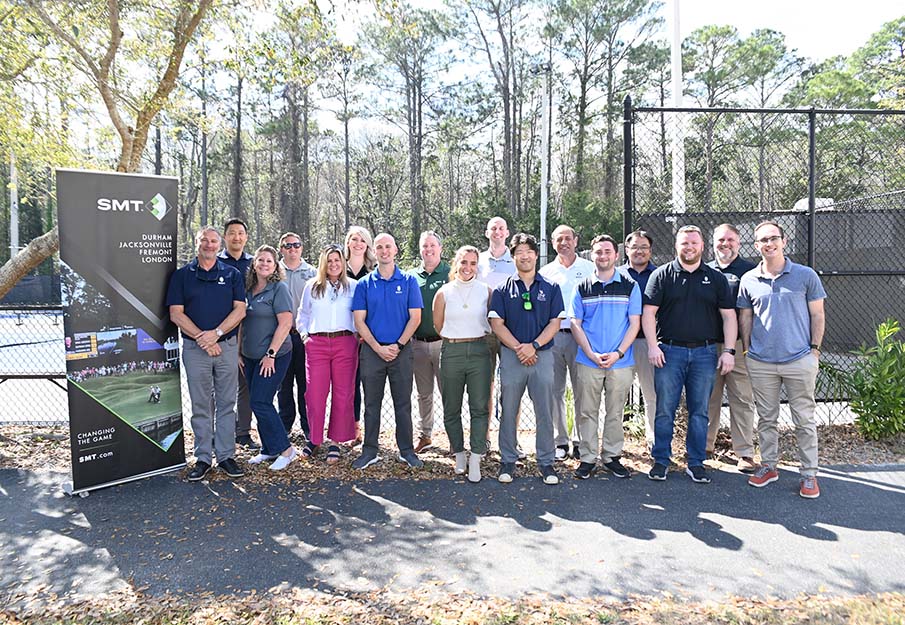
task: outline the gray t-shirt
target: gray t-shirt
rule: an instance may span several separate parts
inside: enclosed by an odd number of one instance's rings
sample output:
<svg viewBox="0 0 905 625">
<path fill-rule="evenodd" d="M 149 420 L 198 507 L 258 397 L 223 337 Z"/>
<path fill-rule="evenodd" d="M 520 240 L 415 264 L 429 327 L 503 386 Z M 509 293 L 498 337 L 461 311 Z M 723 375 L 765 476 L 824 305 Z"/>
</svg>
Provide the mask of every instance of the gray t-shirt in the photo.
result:
<svg viewBox="0 0 905 625">
<path fill-rule="evenodd" d="M 289 290 L 285 282 L 271 282 L 259 293 L 253 296 L 251 290 L 247 291 L 246 298 L 247 303 L 246 316 L 243 321 L 241 333 L 242 337 L 241 352 L 243 356 L 254 359 L 262 359 L 270 347 L 273 336 L 278 324 L 276 314 L 284 312 L 294 313 Z M 282 356 L 291 351 L 292 347 L 288 334 L 277 352 L 277 356 Z"/>
<path fill-rule="evenodd" d="M 748 354 L 753 360 L 773 364 L 788 363 L 802 358 L 810 352 L 811 327 L 808 303 L 826 298 L 826 293 L 820 279 L 814 270 L 786 259 L 786 263 L 781 274 L 775 278 L 763 274 L 762 263 L 741 277 L 737 302 L 738 309 L 753 309 L 754 316 Z"/>
</svg>

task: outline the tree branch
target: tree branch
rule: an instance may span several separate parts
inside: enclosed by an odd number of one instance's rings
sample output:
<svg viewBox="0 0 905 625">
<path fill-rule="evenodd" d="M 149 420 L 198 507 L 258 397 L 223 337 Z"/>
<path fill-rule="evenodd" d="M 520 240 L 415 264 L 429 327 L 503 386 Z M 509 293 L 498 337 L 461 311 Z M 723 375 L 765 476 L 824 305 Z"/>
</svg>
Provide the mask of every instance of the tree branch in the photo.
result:
<svg viewBox="0 0 905 625">
<path fill-rule="evenodd" d="M 59 242 L 58 229 L 55 225 L 52 230 L 34 239 L 23 249 L 0 268 L 0 300 L 8 293 L 18 281 L 45 260 L 59 250 Z"/>
</svg>

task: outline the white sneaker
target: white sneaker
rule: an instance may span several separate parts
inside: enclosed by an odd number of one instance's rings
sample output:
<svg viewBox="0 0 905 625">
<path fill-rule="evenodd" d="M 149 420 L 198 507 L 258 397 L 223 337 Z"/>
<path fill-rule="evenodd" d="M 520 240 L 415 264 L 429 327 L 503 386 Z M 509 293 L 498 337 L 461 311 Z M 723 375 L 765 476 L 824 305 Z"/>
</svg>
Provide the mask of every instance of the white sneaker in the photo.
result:
<svg viewBox="0 0 905 625">
<path fill-rule="evenodd" d="M 482 455 L 480 454 L 471 453 L 468 462 L 468 474 L 467 478 L 469 482 L 476 483 L 480 482 L 482 477 L 481 474 L 480 466 Z"/>
<path fill-rule="evenodd" d="M 252 458 L 248 460 L 248 464 L 260 464 L 266 461 L 270 461 L 275 459 L 278 457 L 276 456 L 260 453 Z"/>
<path fill-rule="evenodd" d="M 527 458 L 527 454 L 522 449 L 520 445 L 516 445 L 517 458 L 520 460 L 524 460 Z"/>
<path fill-rule="evenodd" d="M 275 471 L 283 470 L 290 465 L 293 460 L 295 460 L 298 455 L 296 449 L 293 445 L 290 449 L 290 453 L 289 456 L 280 455 L 273 464 L 270 465 L 270 470 Z"/>
<path fill-rule="evenodd" d="M 454 454 L 456 463 L 455 464 L 455 474 L 460 475 L 464 474 L 466 472 L 467 464 L 467 454 L 466 450 L 461 452 L 457 452 Z"/>
</svg>

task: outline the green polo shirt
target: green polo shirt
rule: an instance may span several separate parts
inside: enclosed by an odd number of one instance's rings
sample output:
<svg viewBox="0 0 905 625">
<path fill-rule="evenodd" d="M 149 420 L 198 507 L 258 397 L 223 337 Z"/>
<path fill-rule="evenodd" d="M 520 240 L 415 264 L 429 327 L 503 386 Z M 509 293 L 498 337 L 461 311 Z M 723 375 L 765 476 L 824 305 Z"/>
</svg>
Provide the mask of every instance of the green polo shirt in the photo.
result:
<svg viewBox="0 0 905 625">
<path fill-rule="evenodd" d="M 439 289 L 449 281 L 450 265 L 441 261 L 434 271 L 429 273 L 425 269 L 423 263 L 409 273 L 416 279 L 420 289 L 424 306 L 421 317 L 421 321 L 415 333 L 417 338 L 435 338 L 439 336 L 433 324 L 432 306 L 434 297 Z"/>
</svg>

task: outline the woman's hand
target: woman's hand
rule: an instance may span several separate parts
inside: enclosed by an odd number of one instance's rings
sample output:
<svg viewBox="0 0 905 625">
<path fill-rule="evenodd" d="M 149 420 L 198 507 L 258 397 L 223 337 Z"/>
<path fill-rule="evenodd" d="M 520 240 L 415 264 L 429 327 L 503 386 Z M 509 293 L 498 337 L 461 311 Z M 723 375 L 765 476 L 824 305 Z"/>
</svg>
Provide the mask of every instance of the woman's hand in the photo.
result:
<svg viewBox="0 0 905 625">
<path fill-rule="evenodd" d="M 261 360 L 260 373 L 261 376 L 266 378 L 271 376 L 274 372 L 275 368 L 275 361 L 274 357 L 265 355 Z"/>
</svg>

